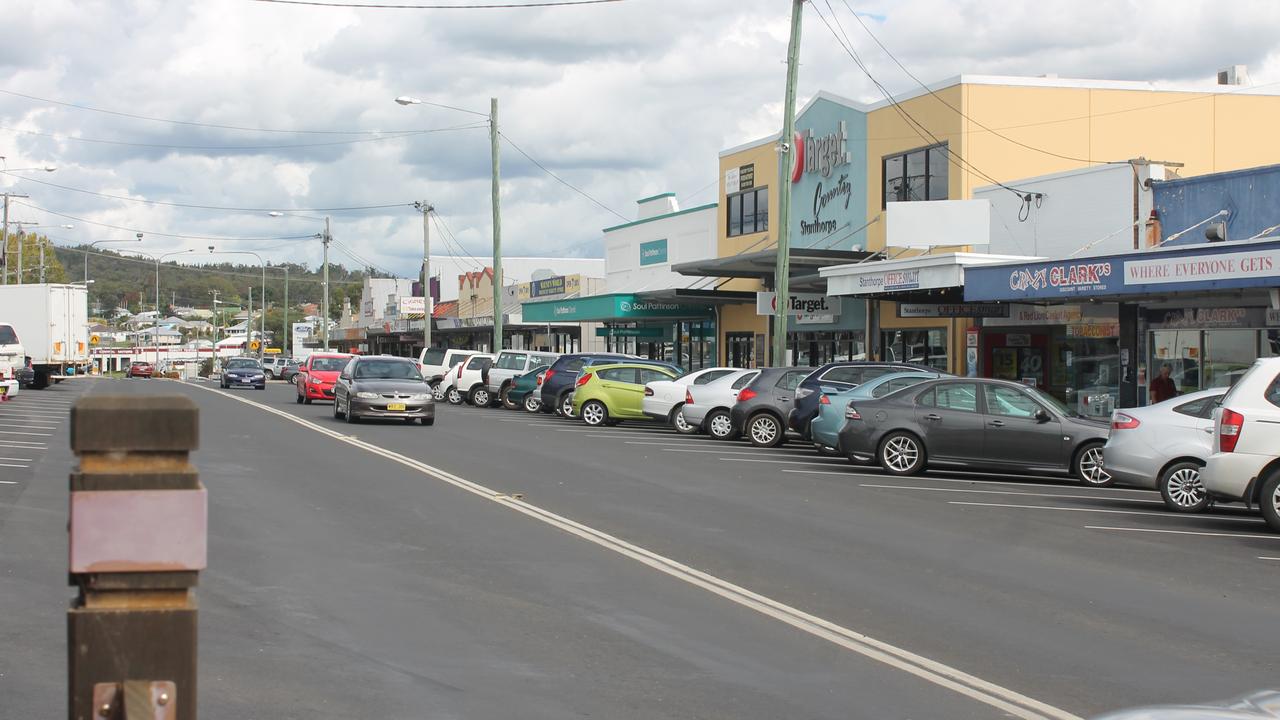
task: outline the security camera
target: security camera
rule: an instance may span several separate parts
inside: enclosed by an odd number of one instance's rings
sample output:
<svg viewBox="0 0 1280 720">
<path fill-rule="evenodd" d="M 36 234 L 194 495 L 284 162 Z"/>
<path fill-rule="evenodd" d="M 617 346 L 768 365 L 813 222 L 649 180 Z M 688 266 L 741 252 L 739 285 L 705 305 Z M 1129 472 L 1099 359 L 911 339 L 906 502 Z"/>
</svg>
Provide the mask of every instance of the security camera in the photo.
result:
<svg viewBox="0 0 1280 720">
<path fill-rule="evenodd" d="M 779 144 L 778 148 L 779 152 L 785 153 L 789 152 L 791 148 L 789 143 L 784 142 Z"/>
</svg>

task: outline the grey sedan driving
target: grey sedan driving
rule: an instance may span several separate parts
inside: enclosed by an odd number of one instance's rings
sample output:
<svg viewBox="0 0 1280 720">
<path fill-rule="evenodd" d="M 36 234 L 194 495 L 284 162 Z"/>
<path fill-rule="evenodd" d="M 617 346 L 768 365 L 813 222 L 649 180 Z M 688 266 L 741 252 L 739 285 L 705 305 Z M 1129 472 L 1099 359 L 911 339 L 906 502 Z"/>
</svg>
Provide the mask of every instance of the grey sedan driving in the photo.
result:
<svg viewBox="0 0 1280 720">
<path fill-rule="evenodd" d="M 1037 389 L 1001 380 L 948 378 L 921 383 L 884 397 L 851 401 L 845 410 L 846 423 L 839 435 L 839 451 L 855 462 L 878 462 L 887 473 L 910 476 L 931 467 L 949 466 L 1036 473 L 1072 474 L 1088 486 L 1101 487 L 1112 483 L 1102 466 L 1102 448 L 1107 438 L 1108 424 L 1080 417 L 1055 398 Z"/>
<path fill-rule="evenodd" d="M 435 407 L 432 393 L 413 359 L 388 356 L 354 357 L 342 371 L 334 386 L 334 416 L 355 423 L 364 418 L 400 419 L 407 423 L 419 420 L 426 426 L 434 425 Z"/>
</svg>

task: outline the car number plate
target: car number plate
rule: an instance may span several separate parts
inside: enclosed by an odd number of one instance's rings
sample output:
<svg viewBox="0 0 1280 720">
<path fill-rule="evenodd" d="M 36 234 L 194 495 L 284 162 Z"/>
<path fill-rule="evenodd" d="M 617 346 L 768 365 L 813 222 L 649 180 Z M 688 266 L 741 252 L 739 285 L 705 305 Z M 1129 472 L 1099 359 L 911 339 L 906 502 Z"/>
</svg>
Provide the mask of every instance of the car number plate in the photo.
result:
<svg viewBox="0 0 1280 720">
<path fill-rule="evenodd" d="M 406 405 L 402 403 L 390 403 L 386 406 L 388 411 L 406 411 Z"/>
<path fill-rule="evenodd" d="M 247 378 L 240 378 L 239 377 L 238 382 L 242 383 L 247 384 L 251 383 L 251 380 Z"/>
</svg>

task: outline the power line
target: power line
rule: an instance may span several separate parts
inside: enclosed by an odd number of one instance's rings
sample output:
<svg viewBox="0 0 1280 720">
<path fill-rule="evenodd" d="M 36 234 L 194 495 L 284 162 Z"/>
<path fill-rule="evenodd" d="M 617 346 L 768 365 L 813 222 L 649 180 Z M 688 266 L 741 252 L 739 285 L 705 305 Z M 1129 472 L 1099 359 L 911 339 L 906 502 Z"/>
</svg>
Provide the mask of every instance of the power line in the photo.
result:
<svg viewBox="0 0 1280 720">
<path fill-rule="evenodd" d="M 61 250 L 83 254 L 89 254 L 114 260 L 151 266 L 155 266 L 155 261 L 120 254 L 112 252 L 65 245 L 55 245 L 54 247 Z M 262 276 L 258 273 L 242 273 L 215 269 L 199 265 L 187 265 L 171 260 L 160 264 L 170 266 L 178 270 L 208 273 L 249 279 L 260 280 Z M 289 279 L 291 284 L 300 282 L 315 283 L 323 284 L 323 279 L 301 276 Z M 329 284 L 362 285 L 363 281 L 350 280 L 346 281 L 331 279 Z M 64 238 L 44 236 L 51 240 L 58 240 L 62 242 L 77 242 Z M 268 265 L 268 270 L 272 270 L 278 266 Z"/>
<path fill-rule="evenodd" d="M 467 260 L 475 267 L 482 270 L 485 266 L 478 258 L 466 252 L 465 248 L 448 227 L 438 212 L 433 212 L 431 220 L 440 232 L 447 250 L 445 254 L 458 260 Z"/>
<path fill-rule="evenodd" d="M 184 239 L 225 241 L 249 241 L 300 240 L 313 238 L 314 235 L 263 237 L 237 237 L 176 234 L 108 224 L 50 210 L 36 205 L 15 200 L 13 204 L 19 204 L 52 215 L 77 221 L 82 223 L 135 233 L 142 233 L 146 235 Z"/>
<path fill-rule="evenodd" d="M 454 130 L 472 129 L 484 125 L 469 125 L 455 127 L 407 132 L 395 134 L 385 134 L 375 137 L 324 142 L 268 145 L 188 145 L 119 141 L 12 128 L 0 126 L 0 130 L 14 133 L 46 137 L 58 140 L 131 147 L 182 150 L 218 150 L 237 151 L 260 150 L 278 150 L 337 146 L 376 142 L 414 137 L 430 133 Z"/>
<path fill-rule="evenodd" d="M 630 222 L 630 219 L 618 213 L 584 191 L 565 180 L 547 168 L 523 150 L 507 136 L 500 132 L 503 139 L 517 151 L 533 164 L 559 182 L 592 202 L 601 208 L 611 213 L 626 222 Z"/>
<path fill-rule="evenodd" d="M 413 202 L 404 202 L 374 205 L 312 208 L 292 208 L 278 207 L 260 208 L 191 204 L 152 200 L 122 196 L 62 185 L 21 175 L 0 169 L 0 174 L 7 175 L 23 182 L 30 182 L 66 191 L 84 194 L 110 199 L 152 205 L 197 209 L 243 212 L 280 212 L 284 213 L 301 212 L 335 212 L 383 209 L 407 206 Z"/>
<path fill-rule="evenodd" d="M 344 8 L 388 9 L 436 9 L 440 10 L 463 9 L 498 9 L 539 8 L 569 6 L 592 5 L 622 2 L 624 0 L 563 0 L 526 3 L 503 3 L 456 5 L 418 4 L 388 4 L 366 3 L 322 2 L 316 0 L 254 0 L 258 2 L 280 4 Z"/>
<path fill-rule="evenodd" d="M 352 135 L 367 134 L 378 135 L 391 133 L 400 134 L 420 132 L 421 129 L 388 131 L 284 129 L 240 126 L 189 121 L 143 115 L 101 108 L 31 95 L 0 88 L 0 94 L 87 111 L 140 120 L 189 126 L 242 131 L 270 133 L 338 135 Z"/>
</svg>

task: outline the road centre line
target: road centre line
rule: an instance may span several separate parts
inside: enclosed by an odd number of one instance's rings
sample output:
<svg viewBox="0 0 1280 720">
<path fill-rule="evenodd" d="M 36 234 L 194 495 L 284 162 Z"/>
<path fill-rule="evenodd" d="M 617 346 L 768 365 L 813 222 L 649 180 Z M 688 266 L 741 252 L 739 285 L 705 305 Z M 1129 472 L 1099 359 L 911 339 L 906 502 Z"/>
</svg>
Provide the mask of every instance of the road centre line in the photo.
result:
<svg viewBox="0 0 1280 720">
<path fill-rule="evenodd" d="M 1254 538 L 1259 539 L 1280 540 L 1280 534 L 1268 535 L 1259 534 L 1191 531 L 1139 528 L 1108 526 L 1095 526 L 1085 525 L 1086 529 L 1126 532 L 1138 532 L 1216 537 Z"/>
<path fill-rule="evenodd" d="M 1007 508 L 1016 509 L 1030 509 L 1075 512 L 1086 512 L 1116 514 L 1152 516 L 1171 519 L 1205 520 L 1205 516 L 1189 514 L 1182 514 L 1166 512 L 1154 512 L 1106 509 L 1084 508 L 1072 508 L 1052 506 L 1044 506 L 956 501 L 949 501 L 948 504 L 957 505 Z M 1253 518 L 1220 516 L 1215 515 L 1208 517 L 1214 520 L 1245 522 L 1257 524 L 1260 520 Z"/>
<path fill-rule="evenodd" d="M 321 434 L 388 459 L 537 520 L 658 571 L 824 640 L 1025 720 L 1081 720 L 1068 712 L 904 649 L 900 648 L 815 616 L 557 514 L 379 446 L 326 428 L 306 419 L 254 401 L 191 384 L 195 388 L 215 393 L 287 419 Z"/>
<path fill-rule="evenodd" d="M 1151 500 L 1147 499 L 1064 494 L 991 490 L 909 486 L 885 484 L 862 483 L 860 487 L 941 492 L 987 494 L 1042 497 L 1129 502 L 1163 504 L 1162 500 Z"/>
</svg>

